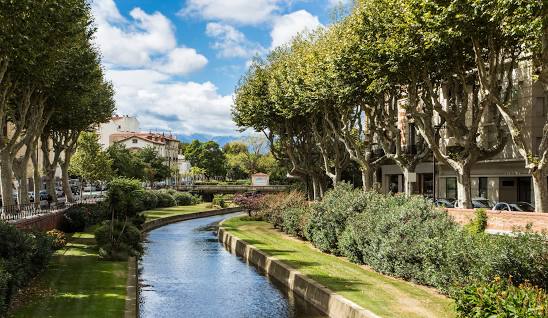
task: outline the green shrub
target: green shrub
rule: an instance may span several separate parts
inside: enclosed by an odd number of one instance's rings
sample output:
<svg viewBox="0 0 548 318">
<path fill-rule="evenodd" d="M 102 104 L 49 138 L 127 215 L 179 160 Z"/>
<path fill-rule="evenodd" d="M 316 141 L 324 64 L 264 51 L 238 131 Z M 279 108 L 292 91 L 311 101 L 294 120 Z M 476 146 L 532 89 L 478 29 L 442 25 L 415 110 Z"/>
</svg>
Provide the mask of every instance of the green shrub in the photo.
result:
<svg viewBox="0 0 548 318">
<path fill-rule="evenodd" d="M 158 204 L 156 205 L 160 208 L 172 207 L 177 205 L 177 203 L 175 200 L 175 198 L 166 191 L 160 190 L 156 191 L 156 193 L 158 200 Z"/>
<path fill-rule="evenodd" d="M 53 240 L 44 233 L 26 233 L 15 228 L 16 227 L 0 221 L 0 263 L 0 308 L 9 304 L 10 299 L 16 293 L 18 289 L 28 284 L 35 275 L 44 270 L 48 263 L 53 252 Z"/>
<path fill-rule="evenodd" d="M 339 237 L 346 228 L 347 219 L 364 211 L 368 201 L 379 194 L 369 193 L 365 193 L 359 189 L 355 189 L 349 184 L 345 183 L 341 183 L 332 190 L 326 193 L 322 201 L 313 205 L 309 224 L 306 230 L 307 238 L 317 247 L 322 251 L 332 253 L 337 255 L 341 254 L 338 245 Z"/>
<path fill-rule="evenodd" d="M 5 312 L 7 311 L 8 303 L 8 297 L 9 291 L 10 289 L 9 284 L 11 280 L 11 276 L 4 268 L 0 258 L 0 313 Z"/>
<path fill-rule="evenodd" d="M 429 285 L 441 286 L 449 280 L 448 274 L 442 270 L 447 251 L 445 244 L 452 232 L 458 230 L 458 226 L 443 212 L 434 208 L 431 203 L 421 197 L 415 197 L 402 199 L 403 196 L 391 196 L 377 197 L 367 207 L 367 212 L 358 215 L 350 219 L 347 228 L 340 245 L 344 255 L 355 261 L 366 264 L 378 271 Z"/>
<path fill-rule="evenodd" d="M 483 233 L 487 227 L 488 219 L 487 213 L 486 213 L 485 209 L 481 208 L 475 210 L 475 216 L 473 220 L 466 226 L 470 233 L 474 234 Z"/>
<path fill-rule="evenodd" d="M 212 203 L 213 205 L 221 208 L 225 208 L 227 205 L 226 203 L 223 195 L 214 195 L 214 197 Z"/>
<path fill-rule="evenodd" d="M 178 206 L 188 206 L 193 205 L 194 197 L 191 193 L 187 192 L 177 192 L 174 196 Z"/>
<path fill-rule="evenodd" d="M 144 198 L 143 189 L 140 181 L 135 179 L 121 178 L 116 178 L 110 181 L 108 189 L 107 200 L 110 209 L 114 214 L 115 218 L 122 219 L 126 217 L 133 217 L 144 209 L 144 205 L 143 198 Z"/>
<path fill-rule="evenodd" d="M 109 218 L 109 214 L 107 203 L 103 202 L 95 204 L 79 204 L 71 206 L 64 212 L 63 219 L 60 226 L 61 230 L 68 233 L 80 232 L 85 230 L 86 227 L 97 224 Z"/>
<path fill-rule="evenodd" d="M 506 281 L 497 277 L 491 282 L 470 284 L 464 287 L 454 295 L 456 302 L 456 308 L 460 317 L 513 317 L 542 318 L 548 317 L 548 296 L 545 290 L 533 286 L 529 283 L 520 284 L 519 286 L 514 285 L 511 280 Z"/>
<path fill-rule="evenodd" d="M 282 226 L 282 230 L 287 233 L 291 235 L 297 236 L 301 238 L 305 238 L 305 229 L 309 221 L 310 215 L 310 208 L 306 207 L 295 207 L 293 208 L 289 208 L 283 211 L 282 216 L 283 221 Z"/>
<path fill-rule="evenodd" d="M 158 198 L 154 191 L 146 190 L 145 190 L 143 194 L 142 199 L 143 205 L 145 210 L 151 210 L 156 208 L 158 204 Z"/>
<path fill-rule="evenodd" d="M 101 226 L 96 229 L 95 233 L 95 237 L 99 250 L 101 256 L 108 259 L 115 260 L 124 260 L 131 256 L 139 256 L 143 251 L 141 240 L 141 234 L 138 228 L 131 224 L 120 221 L 114 221 L 114 224 L 110 221 L 105 221 Z"/>
<path fill-rule="evenodd" d="M 56 251 L 57 250 L 61 249 L 66 246 L 67 242 L 65 233 L 59 230 L 55 229 L 47 232 L 45 233 L 52 238 L 53 242 L 53 247 Z"/>
</svg>

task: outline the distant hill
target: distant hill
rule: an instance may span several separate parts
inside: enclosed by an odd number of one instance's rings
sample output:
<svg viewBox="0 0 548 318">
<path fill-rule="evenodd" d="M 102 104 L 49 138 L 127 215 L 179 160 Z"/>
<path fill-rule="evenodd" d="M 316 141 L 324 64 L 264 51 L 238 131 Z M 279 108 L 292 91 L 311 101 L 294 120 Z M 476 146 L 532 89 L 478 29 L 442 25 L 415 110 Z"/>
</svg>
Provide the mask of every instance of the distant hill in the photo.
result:
<svg viewBox="0 0 548 318">
<path fill-rule="evenodd" d="M 193 134 L 191 135 L 177 135 L 178 140 L 182 142 L 187 142 L 187 143 L 191 142 L 196 139 L 202 142 L 208 141 L 212 140 L 218 143 L 221 147 L 228 143 L 232 141 L 238 140 L 242 138 L 242 135 L 228 136 L 214 136 L 202 134 Z"/>
</svg>

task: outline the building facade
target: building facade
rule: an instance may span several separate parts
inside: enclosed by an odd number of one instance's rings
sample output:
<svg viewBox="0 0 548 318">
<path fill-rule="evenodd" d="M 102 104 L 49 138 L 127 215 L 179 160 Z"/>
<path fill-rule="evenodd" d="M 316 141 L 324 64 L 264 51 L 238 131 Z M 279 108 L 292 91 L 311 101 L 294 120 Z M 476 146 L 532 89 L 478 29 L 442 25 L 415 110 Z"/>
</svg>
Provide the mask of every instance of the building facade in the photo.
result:
<svg viewBox="0 0 548 318">
<path fill-rule="evenodd" d="M 471 185 L 472 197 L 481 197 L 497 202 L 533 202 L 534 195 L 531 176 L 522 157 L 521 157 L 510 139 L 504 149 L 498 154 L 489 160 L 481 161 L 473 166 L 471 172 Z M 518 108 L 523 120 L 523 128 L 533 150 L 538 151 L 543 134 L 543 128 L 548 116 L 548 98 L 540 83 L 535 82 L 530 74 L 534 74 L 531 65 L 522 65 L 515 73 L 518 85 L 513 91 L 512 102 Z M 456 174 L 451 168 L 436 161 L 431 156 L 416 167 L 416 181 L 414 189 L 414 193 L 432 197 L 457 199 L 457 181 Z M 378 172 L 378 180 L 384 192 L 404 192 L 404 173 L 397 165 L 393 164 L 382 165 Z M 414 128 L 413 124 L 408 121 L 405 110 L 401 108 L 398 114 L 398 124 L 402 134 L 402 139 L 407 147 L 412 148 L 420 136 Z M 441 147 L 451 145 L 453 137 L 445 130 L 440 130 L 440 141 Z M 450 93 L 447 88 L 443 88 L 440 98 L 441 105 L 447 106 Z M 496 128 L 492 122 L 481 122 L 482 128 L 487 130 Z M 467 114 L 466 119 L 468 125 L 471 115 Z M 504 120 L 500 124 L 505 125 Z M 487 133 L 488 139 L 491 134 Z"/>
</svg>

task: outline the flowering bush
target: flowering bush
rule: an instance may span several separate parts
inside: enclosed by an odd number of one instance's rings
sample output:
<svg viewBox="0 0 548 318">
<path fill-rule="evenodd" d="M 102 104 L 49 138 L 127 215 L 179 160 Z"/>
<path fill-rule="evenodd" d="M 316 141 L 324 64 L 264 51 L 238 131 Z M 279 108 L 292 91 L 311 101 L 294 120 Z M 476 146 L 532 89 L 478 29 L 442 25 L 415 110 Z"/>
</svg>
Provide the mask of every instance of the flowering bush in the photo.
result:
<svg viewBox="0 0 548 318">
<path fill-rule="evenodd" d="M 67 243 L 67 241 L 65 233 L 59 230 L 55 229 L 47 232 L 46 234 L 53 239 L 53 248 L 56 250 L 62 249 Z"/>
<path fill-rule="evenodd" d="M 251 217 L 254 212 L 256 214 L 262 207 L 264 195 L 257 193 L 245 193 L 243 194 L 239 194 L 235 195 L 233 202 L 246 210 Z"/>
</svg>

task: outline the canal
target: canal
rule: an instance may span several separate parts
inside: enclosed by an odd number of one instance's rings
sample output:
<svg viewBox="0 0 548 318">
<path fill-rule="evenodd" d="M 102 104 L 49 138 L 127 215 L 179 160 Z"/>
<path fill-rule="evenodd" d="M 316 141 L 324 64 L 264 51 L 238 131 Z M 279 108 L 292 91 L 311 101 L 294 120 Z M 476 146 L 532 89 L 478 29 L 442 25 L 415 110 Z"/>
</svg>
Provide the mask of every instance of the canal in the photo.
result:
<svg viewBox="0 0 548 318">
<path fill-rule="evenodd" d="M 145 253 L 139 265 L 141 286 L 140 293 L 140 317 L 148 318 L 157 317 L 228 317 L 232 318 L 247 317 L 300 318 L 324 317 L 303 300 L 280 287 L 261 274 L 253 267 L 246 264 L 239 258 L 227 252 L 217 239 L 216 226 L 219 222 L 232 215 L 226 215 L 192 220 L 169 225 L 152 231 L 148 234 Z"/>
</svg>

